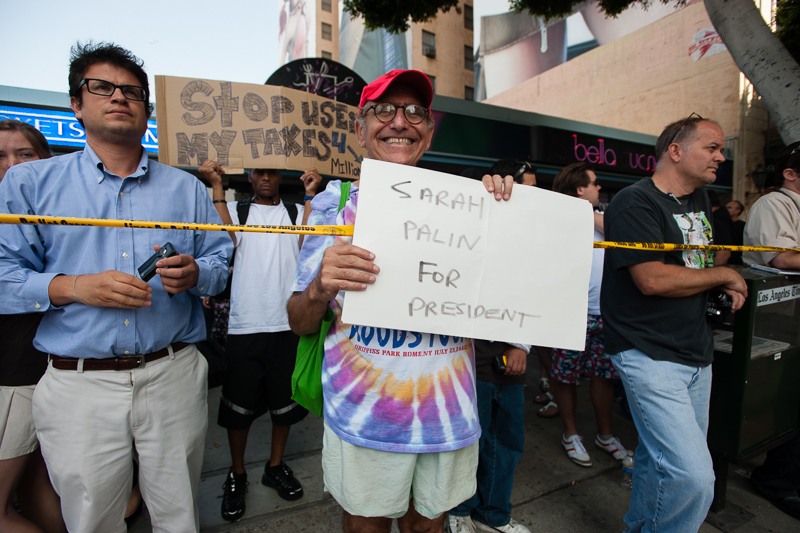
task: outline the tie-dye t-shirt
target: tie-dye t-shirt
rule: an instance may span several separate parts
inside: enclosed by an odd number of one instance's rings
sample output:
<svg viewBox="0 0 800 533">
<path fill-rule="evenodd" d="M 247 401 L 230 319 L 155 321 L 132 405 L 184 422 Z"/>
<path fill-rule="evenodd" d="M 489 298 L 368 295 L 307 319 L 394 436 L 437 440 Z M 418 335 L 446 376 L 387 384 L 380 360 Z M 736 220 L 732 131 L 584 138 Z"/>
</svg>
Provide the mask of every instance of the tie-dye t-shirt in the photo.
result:
<svg viewBox="0 0 800 533">
<path fill-rule="evenodd" d="M 393 452 L 422 453 L 456 450 L 470 445 L 479 440 L 480 430 L 476 401 L 473 341 L 465 338 L 345 324 L 340 320 L 345 291 L 341 291 L 330 305 L 336 317 L 326 338 L 322 375 L 325 421 L 343 441 L 360 446 Z M 308 225 L 354 225 L 358 197 L 357 187 L 352 187 L 347 205 L 339 213 L 340 181 L 332 181 L 324 192 L 314 198 Z M 303 291 L 317 275 L 325 249 L 337 240 L 350 243 L 350 237 L 306 236 L 298 262 L 294 291 Z"/>
</svg>

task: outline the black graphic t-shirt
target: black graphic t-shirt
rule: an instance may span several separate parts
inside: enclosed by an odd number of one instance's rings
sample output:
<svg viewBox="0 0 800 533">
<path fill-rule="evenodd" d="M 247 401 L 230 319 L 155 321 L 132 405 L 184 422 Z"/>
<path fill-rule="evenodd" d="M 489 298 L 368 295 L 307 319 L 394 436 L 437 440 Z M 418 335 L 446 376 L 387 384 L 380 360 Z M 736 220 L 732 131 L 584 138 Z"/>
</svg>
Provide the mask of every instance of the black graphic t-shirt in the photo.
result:
<svg viewBox="0 0 800 533">
<path fill-rule="evenodd" d="M 606 251 L 601 296 L 607 353 L 612 354 L 633 348 L 639 349 L 655 360 L 665 360 L 695 366 L 705 366 L 711 363 L 713 356 L 713 338 L 705 318 L 707 294 L 703 292 L 692 296 L 677 298 L 644 295 L 637 288 L 627 266 L 653 261 L 690 268 L 704 268 L 713 266 L 712 253 L 702 250 L 676 251 L 609 249 Z M 712 244 L 711 213 L 710 203 L 704 191 L 699 189 L 687 196 L 677 197 L 663 193 L 654 184 L 651 178 L 645 178 L 617 194 L 605 212 L 605 237 L 607 241 L 690 244 Z"/>
</svg>

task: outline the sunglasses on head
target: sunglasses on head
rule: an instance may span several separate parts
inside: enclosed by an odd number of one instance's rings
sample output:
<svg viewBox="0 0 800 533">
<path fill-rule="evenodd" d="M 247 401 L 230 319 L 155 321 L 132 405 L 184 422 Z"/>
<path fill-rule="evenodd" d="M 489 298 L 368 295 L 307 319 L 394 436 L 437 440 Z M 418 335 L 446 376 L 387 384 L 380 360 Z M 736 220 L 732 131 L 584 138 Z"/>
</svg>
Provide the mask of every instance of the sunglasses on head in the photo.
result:
<svg viewBox="0 0 800 533">
<path fill-rule="evenodd" d="M 695 112 L 692 112 L 689 116 L 684 119 L 670 141 L 665 150 L 665 152 L 669 150 L 669 146 L 674 143 L 676 139 L 684 127 L 687 123 L 689 121 L 694 117 L 700 120 L 704 120 L 704 118 Z"/>
<path fill-rule="evenodd" d="M 537 167 L 526 161 L 521 163 L 522 166 L 520 168 L 513 176 L 514 181 L 521 177 L 525 173 L 537 173 Z"/>
</svg>

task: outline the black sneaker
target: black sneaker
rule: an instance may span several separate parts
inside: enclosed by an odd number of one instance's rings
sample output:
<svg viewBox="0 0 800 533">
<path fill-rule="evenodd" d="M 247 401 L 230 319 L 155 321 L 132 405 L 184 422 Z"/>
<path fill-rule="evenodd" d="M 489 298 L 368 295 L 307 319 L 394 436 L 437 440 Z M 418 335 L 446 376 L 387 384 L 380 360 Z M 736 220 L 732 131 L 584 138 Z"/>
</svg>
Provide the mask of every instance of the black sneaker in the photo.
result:
<svg viewBox="0 0 800 533">
<path fill-rule="evenodd" d="M 265 465 L 264 473 L 262 477 L 262 484 L 268 487 L 276 489 L 281 498 L 289 501 L 298 499 L 303 496 L 303 490 L 299 481 L 295 478 L 291 469 L 282 461 L 279 465 L 272 467 Z"/>
<path fill-rule="evenodd" d="M 247 473 L 235 474 L 230 469 L 223 485 L 224 492 L 222 501 L 221 512 L 222 518 L 227 521 L 235 521 L 241 518 L 245 511 L 245 495 L 247 491 Z"/>
</svg>

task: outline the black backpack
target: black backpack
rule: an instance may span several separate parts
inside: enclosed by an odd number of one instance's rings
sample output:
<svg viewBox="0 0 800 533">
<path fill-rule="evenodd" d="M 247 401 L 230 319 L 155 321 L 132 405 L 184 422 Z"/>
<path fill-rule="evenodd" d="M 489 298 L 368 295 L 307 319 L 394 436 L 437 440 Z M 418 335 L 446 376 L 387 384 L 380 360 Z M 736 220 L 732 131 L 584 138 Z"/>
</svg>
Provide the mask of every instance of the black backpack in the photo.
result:
<svg viewBox="0 0 800 533">
<path fill-rule="evenodd" d="M 254 202 L 255 198 L 248 198 L 250 199 L 239 200 L 236 207 L 239 220 L 239 225 L 245 225 L 248 217 L 251 204 Z M 288 212 L 292 225 L 297 225 L 296 219 L 297 219 L 298 212 L 296 204 L 292 203 L 286 203 L 282 201 L 281 202 Z"/>
</svg>

